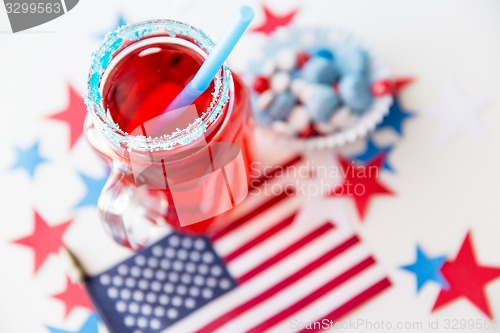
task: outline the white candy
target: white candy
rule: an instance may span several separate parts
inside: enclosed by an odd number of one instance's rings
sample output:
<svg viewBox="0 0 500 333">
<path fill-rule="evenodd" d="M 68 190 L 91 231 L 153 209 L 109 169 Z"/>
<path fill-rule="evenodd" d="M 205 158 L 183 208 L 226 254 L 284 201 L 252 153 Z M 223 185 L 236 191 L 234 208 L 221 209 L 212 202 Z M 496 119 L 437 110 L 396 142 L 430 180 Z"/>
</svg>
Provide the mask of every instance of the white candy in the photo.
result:
<svg viewBox="0 0 500 333">
<path fill-rule="evenodd" d="M 355 123 L 358 119 L 358 117 L 350 111 L 348 107 L 344 106 L 336 111 L 330 118 L 327 122 L 317 123 L 313 125 L 316 131 L 321 134 L 329 134 L 335 131 L 344 129 L 349 127 Z"/>
<path fill-rule="evenodd" d="M 298 132 L 300 132 L 306 129 L 309 124 L 309 118 L 307 113 L 305 109 L 301 106 L 297 106 L 292 109 L 292 110 L 289 116 L 288 117 L 288 124 L 294 129 Z"/>
<path fill-rule="evenodd" d="M 315 88 L 313 84 L 306 84 L 299 93 L 299 99 L 302 103 L 306 103 L 314 96 L 315 92 Z"/>
<path fill-rule="evenodd" d="M 277 64 L 278 69 L 289 72 L 296 68 L 295 67 L 297 63 L 297 56 L 295 52 L 291 49 L 286 49 L 279 52 L 276 58 Z"/>
<path fill-rule="evenodd" d="M 314 32 L 310 31 L 309 32 L 302 34 L 301 39 L 302 44 L 305 45 L 314 45 L 317 39 L 316 35 Z"/>
<path fill-rule="evenodd" d="M 272 128 L 276 133 L 288 136 L 292 136 L 296 134 L 297 132 L 296 130 L 287 123 L 282 121 L 274 121 L 272 124 Z"/>
<path fill-rule="evenodd" d="M 275 63 L 274 59 L 269 59 L 263 64 L 261 73 L 264 77 L 265 76 L 269 77 L 273 75 L 277 68 L 276 61 Z"/>
<path fill-rule="evenodd" d="M 290 35 L 287 28 L 286 30 L 282 25 L 280 28 L 279 26 L 273 34 L 275 35 L 272 37 L 276 37 L 278 41 L 286 41 L 288 40 Z"/>
<path fill-rule="evenodd" d="M 344 106 L 337 110 L 332 116 L 329 120 L 328 123 L 336 129 L 340 129 L 348 127 L 354 123 L 357 119 L 357 116 L 352 113 L 349 109 L 348 107 Z"/>
<path fill-rule="evenodd" d="M 279 72 L 275 74 L 271 77 L 271 79 L 270 86 L 273 91 L 277 93 L 284 92 L 289 87 L 291 79 L 289 74 L 285 72 Z"/>
<path fill-rule="evenodd" d="M 267 90 L 261 94 L 257 97 L 256 103 L 258 110 L 262 111 L 266 109 L 271 103 L 273 100 L 275 96 L 274 92 L 270 90 Z"/>
<path fill-rule="evenodd" d="M 316 131 L 321 134 L 326 135 L 332 133 L 335 129 L 335 127 L 328 123 L 315 123 L 313 126 Z"/>
<path fill-rule="evenodd" d="M 302 79 L 293 79 L 290 85 L 290 89 L 293 94 L 297 97 L 300 97 L 301 94 L 307 85 L 309 85 L 310 84 L 306 81 Z"/>
</svg>

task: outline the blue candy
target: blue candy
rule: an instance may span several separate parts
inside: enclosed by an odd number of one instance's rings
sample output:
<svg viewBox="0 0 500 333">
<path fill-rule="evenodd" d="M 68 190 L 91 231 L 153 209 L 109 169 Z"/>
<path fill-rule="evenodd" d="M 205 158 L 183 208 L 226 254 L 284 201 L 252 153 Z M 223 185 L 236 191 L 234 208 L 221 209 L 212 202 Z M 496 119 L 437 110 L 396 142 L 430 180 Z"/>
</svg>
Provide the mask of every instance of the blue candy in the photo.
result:
<svg viewBox="0 0 500 333">
<path fill-rule="evenodd" d="M 363 113 L 368 109 L 369 109 L 373 101 L 373 96 L 371 92 L 370 83 L 367 79 L 362 76 L 354 75 L 348 75 L 341 78 L 339 85 L 339 90 L 340 96 L 343 101 L 349 108 L 353 113 L 359 114 Z"/>
<path fill-rule="evenodd" d="M 268 126 L 270 126 L 273 121 L 273 120 L 269 114 L 265 112 L 261 112 L 257 111 L 255 112 L 254 113 L 254 118 L 256 119 L 257 123 L 262 124 Z"/>
<path fill-rule="evenodd" d="M 334 60 L 334 56 L 332 52 L 333 51 L 331 51 L 327 49 L 318 49 L 320 50 L 316 51 L 315 55 L 318 57 L 324 58 L 331 61 Z"/>
<path fill-rule="evenodd" d="M 322 57 L 315 56 L 310 59 L 303 67 L 301 71 L 301 75 L 303 79 L 311 83 L 331 84 L 338 80 L 339 74 L 337 67 L 335 63 Z"/>
<path fill-rule="evenodd" d="M 289 92 L 285 91 L 275 96 L 273 101 L 266 111 L 273 120 L 285 120 L 288 116 L 292 109 L 295 105 L 297 100 L 296 97 Z"/>
<path fill-rule="evenodd" d="M 370 68 L 369 63 L 369 58 L 367 52 L 359 48 L 351 46 L 343 46 L 345 47 L 340 47 L 337 53 L 337 61 L 339 68 L 340 72 L 344 75 L 359 75 L 368 76 Z"/>
<path fill-rule="evenodd" d="M 315 85 L 314 88 L 309 89 L 314 89 L 308 97 L 304 104 L 305 108 L 309 115 L 312 121 L 317 122 L 324 122 L 328 120 L 332 115 L 336 111 L 339 104 L 339 100 L 333 89 L 331 87 L 323 85 Z"/>
</svg>

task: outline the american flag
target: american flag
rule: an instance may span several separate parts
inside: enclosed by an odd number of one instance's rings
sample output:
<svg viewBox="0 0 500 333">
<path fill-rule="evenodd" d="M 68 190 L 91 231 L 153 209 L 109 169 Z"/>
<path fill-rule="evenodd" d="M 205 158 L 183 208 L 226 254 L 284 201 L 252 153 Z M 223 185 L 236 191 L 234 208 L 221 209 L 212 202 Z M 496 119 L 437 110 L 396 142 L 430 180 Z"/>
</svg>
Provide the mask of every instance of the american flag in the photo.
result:
<svg viewBox="0 0 500 333">
<path fill-rule="evenodd" d="M 335 221 L 310 219 L 305 223 L 296 223 L 303 205 L 301 197 L 284 193 L 274 196 L 263 196 L 240 207 L 238 217 L 216 232 L 207 236 L 194 236 L 173 232 L 163 239 L 103 273 L 86 279 L 87 290 L 111 333 L 202 332 L 301 332 L 306 325 L 324 320 L 335 321 L 390 286 L 385 271 L 377 264 L 370 251 L 350 228 L 336 226 Z M 289 165 L 300 162 L 299 157 L 284 164 Z M 264 183 L 270 179 L 260 179 L 256 182 Z"/>
</svg>

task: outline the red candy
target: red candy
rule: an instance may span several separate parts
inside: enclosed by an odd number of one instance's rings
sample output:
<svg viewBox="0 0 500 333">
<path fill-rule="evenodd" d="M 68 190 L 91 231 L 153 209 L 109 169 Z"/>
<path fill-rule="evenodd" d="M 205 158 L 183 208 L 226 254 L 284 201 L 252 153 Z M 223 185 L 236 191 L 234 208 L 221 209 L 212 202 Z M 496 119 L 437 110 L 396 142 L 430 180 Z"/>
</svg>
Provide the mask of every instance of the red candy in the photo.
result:
<svg viewBox="0 0 500 333">
<path fill-rule="evenodd" d="M 253 87 L 252 85 L 254 91 L 260 94 L 269 89 L 269 81 L 266 77 L 262 76 L 257 76 L 254 80 L 253 85 Z"/>
<path fill-rule="evenodd" d="M 334 91 L 338 94 L 339 92 L 339 86 L 338 82 L 336 82 L 332 84 L 332 87 Z"/>
<path fill-rule="evenodd" d="M 299 69 L 303 67 L 304 64 L 308 61 L 310 57 L 309 54 L 308 54 L 304 52 L 299 52 L 297 56 L 297 66 Z"/>
<path fill-rule="evenodd" d="M 311 124 L 309 124 L 309 126 L 299 133 L 298 132 L 298 137 L 301 138 L 307 138 L 315 136 L 317 136 L 319 133 L 315 130 L 313 125 Z"/>
<path fill-rule="evenodd" d="M 373 83 L 371 87 L 372 93 L 375 96 L 383 96 L 391 93 L 392 91 L 392 84 L 393 83 L 388 80 L 381 80 L 383 81 L 378 81 Z"/>
</svg>

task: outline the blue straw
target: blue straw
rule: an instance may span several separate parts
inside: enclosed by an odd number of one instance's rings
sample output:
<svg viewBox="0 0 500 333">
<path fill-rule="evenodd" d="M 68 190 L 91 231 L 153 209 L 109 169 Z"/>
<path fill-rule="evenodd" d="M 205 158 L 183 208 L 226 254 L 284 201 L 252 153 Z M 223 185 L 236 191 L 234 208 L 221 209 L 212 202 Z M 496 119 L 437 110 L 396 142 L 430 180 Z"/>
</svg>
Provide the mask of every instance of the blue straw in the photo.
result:
<svg viewBox="0 0 500 333">
<path fill-rule="evenodd" d="M 194 77 L 187 85 L 177 96 L 166 109 L 165 112 L 188 106 L 192 104 L 209 86 L 211 82 L 247 28 L 254 17 L 254 13 L 253 9 L 247 6 L 240 7 L 240 14 L 237 20 L 227 32 L 215 46 L 206 59 Z"/>
</svg>

